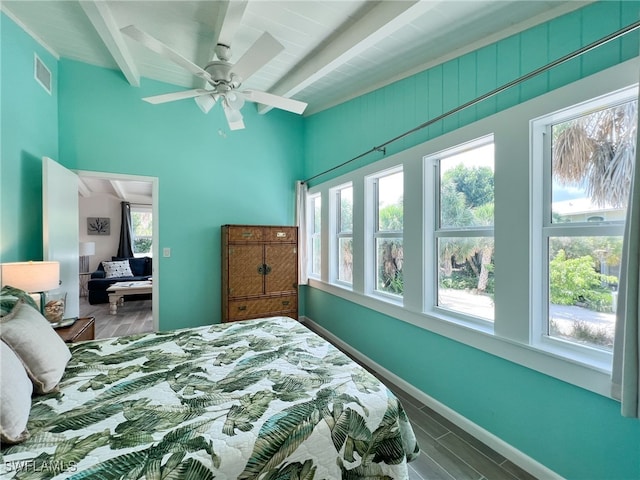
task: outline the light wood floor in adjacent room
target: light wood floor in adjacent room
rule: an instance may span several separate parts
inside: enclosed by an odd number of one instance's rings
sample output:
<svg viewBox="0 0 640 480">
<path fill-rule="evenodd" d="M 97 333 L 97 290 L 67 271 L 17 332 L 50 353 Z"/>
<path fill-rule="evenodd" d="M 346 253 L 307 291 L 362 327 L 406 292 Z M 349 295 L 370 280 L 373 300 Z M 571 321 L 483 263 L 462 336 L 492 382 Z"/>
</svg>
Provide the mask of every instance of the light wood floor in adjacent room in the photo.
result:
<svg viewBox="0 0 640 480">
<path fill-rule="evenodd" d="M 118 307 L 116 316 L 109 313 L 109 303 L 90 305 L 85 297 L 80 298 L 80 317 L 95 316 L 95 338 L 98 339 L 123 336 L 154 331 L 152 313 L 152 300 L 137 300 L 125 301 L 123 305 Z"/>
<path fill-rule="evenodd" d="M 409 480 L 534 480 L 535 478 L 502 456 L 425 405 L 391 381 L 372 371 L 377 376 L 398 396 L 412 424 L 421 449 L 419 457 L 409 464 Z M 90 305 L 85 297 L 80 300 L 80 316 L 95 316 L 95 326 L 96 338 L 107 338 L 149 332 L 153 331 L 151 300 L 126 301 L 123 306 L 119 306 L 117 314 L 112 316 L 109 312 L 109 304 Z"/>
</svg>

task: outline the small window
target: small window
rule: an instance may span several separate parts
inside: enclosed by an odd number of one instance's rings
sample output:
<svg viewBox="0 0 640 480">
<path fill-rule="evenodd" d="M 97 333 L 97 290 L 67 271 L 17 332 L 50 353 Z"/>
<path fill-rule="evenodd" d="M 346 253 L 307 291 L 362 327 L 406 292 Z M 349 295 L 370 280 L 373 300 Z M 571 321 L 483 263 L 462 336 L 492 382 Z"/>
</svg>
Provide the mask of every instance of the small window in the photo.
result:
<svg viewBox="0 0 640 480">
<path fill-rule="evenodd" d="M 455 313 L 490 321 L 494 320 L 494 239 L 493 235 L 494 217 L 494 144 L 491 136 L 443 152 L 428 159 L 434 162 L 437 172 L 436 179 L 436 202 L 435 255 L 437 259 L 436 306 Z"/>
<path fill-rule="evenodd" d="M 310 247 L 310 274 L 317 277 L 321 275 L 321 195 L 314 195 L 309 198 L 309 213 L 311 238 L 310 239 L 311 244 Z"/>
<path fill-rule="evenodd" d="M 375 261 L 375 291 L 377 292 L 402 297 L 404 290 L 403 265 L 404 261 L 403 236 L 403 213 L 404 177 L 402 171 L 396 171 L 373 178 L 375 215 L 374 246 L 376 254 Z"/>
<path fill-rule="evenodd" d="M 337 271 L 337 281 L 351 285 L 353 281 L 353 188 L 351 184 L 335 189 L 336 201 L 335 222 L 336 220 L 336 241 L 337 253 L 336 257 L 338 266 Z"/>
<path fill-rule="evenodd" d="M 134 237 L 133 242 L 135 256 L 151 256 L 152 252 L 153 227 L 151 207 L 131 206 L 131 218 Z"/>
</svg>

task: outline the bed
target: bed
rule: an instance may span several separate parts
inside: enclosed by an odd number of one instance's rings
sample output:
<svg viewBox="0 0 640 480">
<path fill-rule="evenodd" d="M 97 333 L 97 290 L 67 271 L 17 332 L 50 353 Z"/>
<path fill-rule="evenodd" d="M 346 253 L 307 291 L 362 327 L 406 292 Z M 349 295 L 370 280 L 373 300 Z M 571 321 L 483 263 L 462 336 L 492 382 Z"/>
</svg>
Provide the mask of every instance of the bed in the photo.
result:
<svg viewBox="0 0 640 480">
<path fill-rule="evenodd" d="M 270 318 L 81 343 L 70 345 L 71 357 L 56 391 L 33 396 L 28 425 L 29 437 L 19 444 L 2 446 L 1 466 L 3 478 L 28 479 L 114 479 L 118 478 L 217 479 L 408 479 L 407 463 L 417 457 L 419 450 L 413 431 L 400 402 L 382 383 L 326 341 L 289 317 Z"/>
</svg>

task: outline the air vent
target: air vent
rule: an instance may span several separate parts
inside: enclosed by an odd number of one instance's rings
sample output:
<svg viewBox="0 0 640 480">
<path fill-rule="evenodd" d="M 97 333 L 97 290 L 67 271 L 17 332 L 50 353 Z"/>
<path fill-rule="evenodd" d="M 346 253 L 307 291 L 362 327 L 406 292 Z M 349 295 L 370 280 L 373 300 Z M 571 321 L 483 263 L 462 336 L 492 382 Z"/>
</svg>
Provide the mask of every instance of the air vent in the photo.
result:
<svg viewBox="0 0 640 480">
<path fill-rule="evenodd" d="M 34 56 L 34 76 L 36 80 L 47 92 L 47 93 L 51 94 L 51 72 L 49 69 L 35 53 Z"/>
</svg>

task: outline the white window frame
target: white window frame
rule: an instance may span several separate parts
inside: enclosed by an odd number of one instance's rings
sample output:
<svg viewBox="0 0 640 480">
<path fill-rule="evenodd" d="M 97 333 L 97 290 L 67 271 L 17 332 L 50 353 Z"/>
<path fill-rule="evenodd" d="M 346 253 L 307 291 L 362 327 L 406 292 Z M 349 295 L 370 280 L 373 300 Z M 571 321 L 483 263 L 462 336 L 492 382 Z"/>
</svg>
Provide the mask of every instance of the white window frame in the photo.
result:
<svg viewBox="0 0 640 480">
<path fill-rule="evenodd" d="M 368 243 L 369 251 L 365 261 L 368 265 L 368 294 L 372 296 L 379 297 L 396 304 L 403 305 L 403 295 L 400 295 L 382 291 L 377 289 L 377 240 L 387 238 L 392 239 L 401 238 L 404 246 L 404 230 L 399 230 L 379 231 L 379 179 L 400 173 L 403 173 L 403 199 L 404 197 L 404 171 L 401 165 L 395 167 L 377 172 L 367 177 L 366 181 L 367 187 L 367 205 L 369 206 L 368 215 L 370 219 L 368 233 L 370 240 Z"/>
<path fill-rule="evenodd" d="M 340 279 L 340 243 L 341 239 L 351 239 L 353 245 L 353 217 L 352 221 L 351 231 L 342 231 L 342 192 L 346 189 L 352 189 L 352 209 L 353 207 L 353 186 L 352 181 L 337 187 L 330 189 L 330 207 L 331 215 L 330 222 L 332 229 L 330 233 L 333 241 L 330 247 L 332 253 L 331 263 L 332 267 L 330 276 L 332 283 L 350 289 L 353 285 L 353 277 L 351 282 Z"/>
<path fill-rule="evenodd" d="M 593 111 L 615 106 L 638 98 L 638 86 L 635 85 L 587 100 L 534 119 L 530 123 L 531 134 L 532 208 L 532 259 L 541 259 L 531 263 L 532 315 L 530 325 L 530 342 L 534 347 L 583 362 L 606 368 L 612 362 L 612 352 L 594 347 L 549 336 L 549 239 L 553 237 L 578 237 L 623 236 L 625 220 L 584 221 L 565 223 L 552 223 L 552 210 L 551 129 L 553 125 L 574 119 Z"/>
<path fill-rule="evenodd" d="M 481 237 L 487 237 L 494 238 L 494 227 L 444 227 L 440 225 L 441 214 L 440 210 L 441 200 L 441 179 L 440 164 L 441 160 L 490 144 L 495 144 L 494 135 L 490 134 L 463 143 L 424 157 L 425 171 L 433 171 L 433 180 L 428 177 L 424 181 L 425 190 L 434 189 L 432 198 L 426 191 L 424 197 L 433 199 L 434 213 L 430 228 L 430 235 L 433 235 L 433 244 L 429 246 L 428 256 L 432 256 L 432 261 L 428 264 L 433 266 L 425 286 L 432 291 L 425 293 L 425 298 L 430 299 L 429 309 L 434 313 L 442 315 L 443 318 L 452 317 L 462 321 L 480 325 L 484 328 L 491 330 L 494 322 L 483 317 L 475 316 L 447 308 L 438 305 L 438 289 L 439 285 L 438 272 L 439 259 L 438 254 L 438 239 L 448 237 L 464 238 Z M 495 154 L 494 156 L 494 171 L 495 169 Z"/>
</svg>

